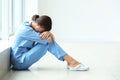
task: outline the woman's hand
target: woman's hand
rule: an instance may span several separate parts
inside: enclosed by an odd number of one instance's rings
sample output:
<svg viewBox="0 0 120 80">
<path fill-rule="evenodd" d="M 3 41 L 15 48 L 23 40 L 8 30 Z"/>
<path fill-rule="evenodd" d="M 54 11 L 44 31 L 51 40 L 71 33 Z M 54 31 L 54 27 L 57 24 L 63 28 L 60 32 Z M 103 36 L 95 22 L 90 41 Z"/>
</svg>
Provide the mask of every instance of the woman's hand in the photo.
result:
<svg viewBox="0 0 120 80">
<path fill-rule="evenodd" d="M 51 32 L 47 31 L 46 31 L 42 33 L 41 32 L 40 38 L 43 39 L 48 38 L 48 43 L 53 41 L 54 40 L 54 36 Z"/>
<path fill-rule="evenodd" d="M 43 39 L 48 38 L 49 37 L 51 33 L 48 31 L 44 31 L 46 32 L 41 33 L 40 38 Z"/>
</svg>

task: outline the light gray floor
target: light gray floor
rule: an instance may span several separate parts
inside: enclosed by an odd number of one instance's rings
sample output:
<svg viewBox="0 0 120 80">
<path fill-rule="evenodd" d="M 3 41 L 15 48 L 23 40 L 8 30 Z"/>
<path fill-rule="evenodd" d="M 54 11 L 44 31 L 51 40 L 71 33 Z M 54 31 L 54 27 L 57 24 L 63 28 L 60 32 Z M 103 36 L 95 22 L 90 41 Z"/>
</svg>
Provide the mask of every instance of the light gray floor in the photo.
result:
<svg viewBox="0 0 120 80">
<path fill-rule="evenodd" d="M 39 61 L 30 68 L 29 70 L 25 71 L 10 71 L 6 77 L 5 76 L 4 80 L 120 80 L 120 43 L 60 43 L 60 44 L 66 52 L 67 51 L 72 56 L 79 61 L 83 62 L 83 63 L 88 65 L 90 68 L 90 70 L 88 71 L 68 71 L 66 68 L 66 62 L 62 62 L 57 60 L 54 56 L 48 53 Z"/>
</svg>

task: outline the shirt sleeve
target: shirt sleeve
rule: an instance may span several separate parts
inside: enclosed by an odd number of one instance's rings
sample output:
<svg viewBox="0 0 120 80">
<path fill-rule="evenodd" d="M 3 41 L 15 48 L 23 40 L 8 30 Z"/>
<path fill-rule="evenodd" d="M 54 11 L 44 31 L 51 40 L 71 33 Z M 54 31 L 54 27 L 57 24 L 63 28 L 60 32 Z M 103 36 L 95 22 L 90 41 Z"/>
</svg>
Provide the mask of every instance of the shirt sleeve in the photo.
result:
<svg viewBox="0 0 120 80">
<path fill-rule="evenodd" d="M 47 38 L 45 39 L 41 39 L 40 37 L 40 33 L 37 32 L 30 27 L 29 26 L 25 26 L 20 30 L 19 31 L 18 37 L 19 36 L 20 36 L 25 39 L 38 42 L 38 43 L 47 44 L 48 43 L 48 39 Z"/>
</svg>

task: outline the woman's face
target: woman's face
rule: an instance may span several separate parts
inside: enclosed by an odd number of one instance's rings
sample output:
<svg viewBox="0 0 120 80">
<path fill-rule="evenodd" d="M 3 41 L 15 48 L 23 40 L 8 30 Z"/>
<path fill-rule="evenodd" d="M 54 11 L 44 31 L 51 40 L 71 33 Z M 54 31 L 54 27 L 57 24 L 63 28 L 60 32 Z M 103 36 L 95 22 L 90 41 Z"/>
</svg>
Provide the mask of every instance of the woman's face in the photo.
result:
<svg viewBox="0 0 120 80">
<path fill-rule="evenodd" d="M 41 33 L 45 31 L 45 29 L 43 28 L 35 22 L 32 22 L 32 26 L 35 30 L 36 31 Z"/>
</svg>

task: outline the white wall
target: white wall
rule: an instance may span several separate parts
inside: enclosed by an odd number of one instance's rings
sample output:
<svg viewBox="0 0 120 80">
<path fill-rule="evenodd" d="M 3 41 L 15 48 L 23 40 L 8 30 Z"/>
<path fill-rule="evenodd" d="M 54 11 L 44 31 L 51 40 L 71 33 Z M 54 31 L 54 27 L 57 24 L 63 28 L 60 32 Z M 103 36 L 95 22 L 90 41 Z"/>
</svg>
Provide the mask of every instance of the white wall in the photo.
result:
<svg viewBox="0 0 120 80">
<path fill-rule="evenodd" d="M 52 32 L 54 33 L 57 40 L 64 41 L 76 41 L 95 42 L 102 42 L 120 41 L 120 5 L 120 0 L 39 0 L 39 14 L 46 14 L 52 17 L 53 21 L 53 28 Z"/>
</svg>

